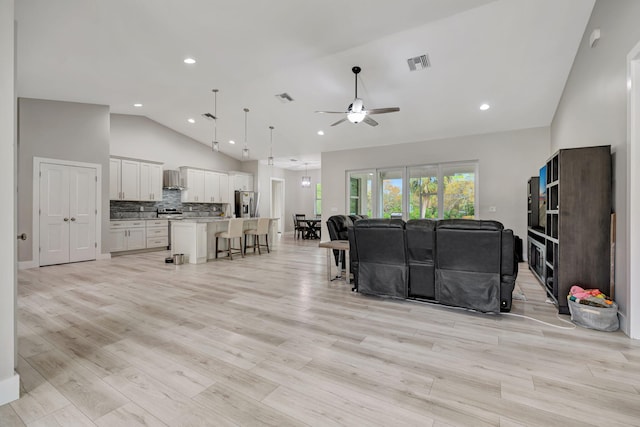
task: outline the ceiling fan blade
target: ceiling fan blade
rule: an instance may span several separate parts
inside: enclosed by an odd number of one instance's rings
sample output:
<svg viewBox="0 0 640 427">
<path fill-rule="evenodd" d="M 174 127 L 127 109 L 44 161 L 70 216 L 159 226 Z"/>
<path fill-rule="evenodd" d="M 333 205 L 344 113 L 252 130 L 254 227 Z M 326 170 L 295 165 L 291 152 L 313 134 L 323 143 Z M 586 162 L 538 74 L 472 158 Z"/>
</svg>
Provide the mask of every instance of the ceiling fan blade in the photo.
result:
<svg viewBox="0 0 640 427">
<path fill-rule="evenodd" d="M 342 119 L 330 125 L 331 126 L 335 126 L 347 120 L 346 116 L 345 118 Z"/>
<path fill-rule="evenodd" d="M 371 118 L 367 116 L 365 116 L 362 121 L 365 123 L 369 124 L 371 126 L 377 126 L 378 124 L 378 122 L 377 122 Z"/>
<path fill-rule="evenodd" d="M 380 114 L 387 113 L 396 112 L 400 111 L 399 107 L 391 107 L 387 108 L 383 108 L 371 109 L 367 110 L 367 114 Z"/>
<path fill-rule="evenodd" d="M 346 114 L 349 112 L 341 111 L 315 111 L 315 113 L 330 114 Z"/>
</svg>

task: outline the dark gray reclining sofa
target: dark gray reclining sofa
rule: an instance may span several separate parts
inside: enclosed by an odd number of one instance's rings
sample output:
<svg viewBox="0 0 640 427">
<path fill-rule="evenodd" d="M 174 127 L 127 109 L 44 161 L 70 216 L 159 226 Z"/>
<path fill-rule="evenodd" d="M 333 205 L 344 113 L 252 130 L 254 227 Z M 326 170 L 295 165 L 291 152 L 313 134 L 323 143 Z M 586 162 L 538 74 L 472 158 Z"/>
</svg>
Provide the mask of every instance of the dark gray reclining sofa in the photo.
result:
<svg viewBox="0 0 640 427">
<path fill-rule="evenodd" d="M 502 224 L 496 221 L 466 220 L 411 220 L 405 223 L 402 219 L 362 219 L 354 222 L 349 232 L 351 269 L 354 273 L 355 288 L 361 293 L 398 298 L 411 298 L 467 308 L 483 312 L 507 312 L 511 310 L 512 295 L 518 267 L 515 260 L 514 237 L 512 230 L 505 230 Z"/>
</svg>

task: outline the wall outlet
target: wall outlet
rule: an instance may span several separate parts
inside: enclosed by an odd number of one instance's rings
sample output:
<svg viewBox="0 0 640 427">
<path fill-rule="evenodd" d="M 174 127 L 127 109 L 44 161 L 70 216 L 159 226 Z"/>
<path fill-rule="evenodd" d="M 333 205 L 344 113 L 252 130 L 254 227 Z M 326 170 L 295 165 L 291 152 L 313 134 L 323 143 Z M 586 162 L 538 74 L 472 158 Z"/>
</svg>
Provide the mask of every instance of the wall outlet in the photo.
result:
<svg viewBox="0 0 640 427">
<path fill-rule="evenodd" d="M 497 210 L 495 206 L 490 206 L 488 210 L 490 212 L 495 213 Z"/>
<path fill-rule="evenodd" d="M 339 210 L 335 207 L 332 207 L 331 210 L 331 212 L 336 212 Z"/>
</svg>

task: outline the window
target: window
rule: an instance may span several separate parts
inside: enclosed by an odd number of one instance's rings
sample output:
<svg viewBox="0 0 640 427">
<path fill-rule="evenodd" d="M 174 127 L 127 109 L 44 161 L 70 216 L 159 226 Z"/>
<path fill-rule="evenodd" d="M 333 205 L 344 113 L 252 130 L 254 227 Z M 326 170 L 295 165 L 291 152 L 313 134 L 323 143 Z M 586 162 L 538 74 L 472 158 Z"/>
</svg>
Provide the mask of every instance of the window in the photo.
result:
<svg viewBox="0 0 640 427">
<path fill-rule="evenodd" d="M 462 218 L 475 218 L 475 165 L 455 165 L 444 167 L 442 171 L 443 205 L 443 218 L 447 219 Z"/>
<path fill-rule="evenodd" d="M 402 218 L 403 214 L 403 169 L 390 169 L 379 171 L 378 177 L 379 187 L 380 213 L 382 218 Z"/>
<path fill-rule="evenodd" d="M 353 172 L 349 173 L 349 188 L 348 197 L 349 195 L 348 210 L 349 214 L 354 215 L 366 215 L 370 217 L 373 217 L 372 207 L 373 208 L 372 200 L 374 176 L 374 171 L 363 171 L 361 172 Z"/>
<path fill-rule="evenodd" d="M 409 219 L 418 219 L 422 218 L 433 219 L 438 219 L 439 208 L 438 204 L 439 200 L 438 193 L 438 166 L 422 166 L 420 167 L 412 167 L 408 169 L 409 181 Z"/>
<path fill-rule="evenodd" d="M 317 182 L 315 192 L 315 212 L 316 216 L 322 215 L 321 214 L 321 201 L 322 197 L 321 184 Z"/>
<path fill-rule="evenodd" d="M 476 161 L 465 163 L 451 163 L 348 172 L 348 213 L 353 214 L 364 214 L 371 217 L 415 219 L 421 218 L 434 219 L 475 218 L 477 174 L 478 165 Z M 372 202 L 372 194 L 377 195 Z"/>
</svg>

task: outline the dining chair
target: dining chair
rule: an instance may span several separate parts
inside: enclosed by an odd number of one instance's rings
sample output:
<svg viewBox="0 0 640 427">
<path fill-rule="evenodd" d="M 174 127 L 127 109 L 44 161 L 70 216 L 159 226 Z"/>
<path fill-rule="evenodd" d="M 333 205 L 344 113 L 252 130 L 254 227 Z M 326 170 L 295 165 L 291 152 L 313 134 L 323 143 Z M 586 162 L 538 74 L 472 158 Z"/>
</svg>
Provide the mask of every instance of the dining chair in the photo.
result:
<svg viewBox="0 0 640 427">
<path fill-rule="evenodd" d="M 270 253 L 268 238 L 270 219 L 268 218 L 259 218 L 255 228 L 244 230 L 244 252 L 246 255 L 247 245 L 247 236 L 249 235 L 253 236 L 253 253 L 255 253 L 257 247 L 259 256 L 261 253 L 260 247 L 266 247 L 268 253 Z M 263 244 L 260 243 L 260 236 L 264 236 L 265 243 Z"/>
<path fill-rule="evenodd" d="M 243 227 L 244 219 L 239 218 L 228 219 L 228 227 L 226 231 L 219 232 L 215 234 L 216 239 L 215 242 L 215 258 L 218 258 L 218 252 L 228 252 L 228 255 L 231 260 L 234 253 L 239 254 L 244 258 L 244 252 L 242 247 Z M 218 241 L 220 237 L 228 240 L 228 249 L 219 250 Z M 237 238 L 240 246 L 239 248 L 233 248 L 233 240 Z"/>
<path fill-rule="evenodd" d="M 294 228 L 295 238 L 303 237 L 304 239 L 305 234 L 307 231 L 307 225 L 304 221 L 305 219 L 305 215 L 303 214 L 293 214 L 294 222 Z"/>
</svg>

